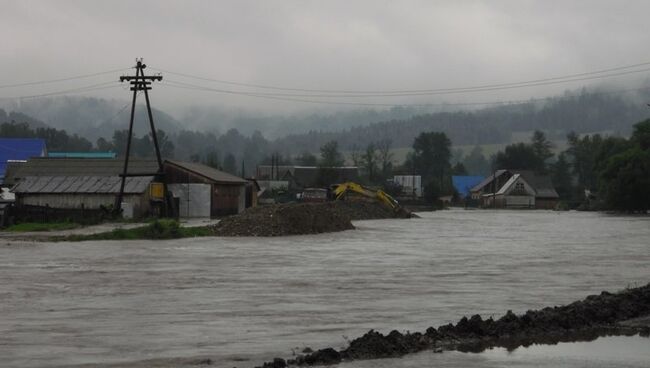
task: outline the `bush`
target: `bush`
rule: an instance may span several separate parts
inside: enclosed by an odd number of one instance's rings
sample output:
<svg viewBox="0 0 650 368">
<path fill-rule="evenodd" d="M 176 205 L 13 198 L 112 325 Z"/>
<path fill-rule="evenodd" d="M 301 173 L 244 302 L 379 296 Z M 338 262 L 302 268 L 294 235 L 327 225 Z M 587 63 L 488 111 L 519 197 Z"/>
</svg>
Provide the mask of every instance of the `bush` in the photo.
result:
<svg viewBox="0 0 650 368">
<path fill-rule="evenodd" d="M 171 219 L 157 219 L 142 229 L 144 238 L 151 239 L 164 239 L 179 238 L 182 236 L 179 222 L 175 220 Z"/>
</svg>

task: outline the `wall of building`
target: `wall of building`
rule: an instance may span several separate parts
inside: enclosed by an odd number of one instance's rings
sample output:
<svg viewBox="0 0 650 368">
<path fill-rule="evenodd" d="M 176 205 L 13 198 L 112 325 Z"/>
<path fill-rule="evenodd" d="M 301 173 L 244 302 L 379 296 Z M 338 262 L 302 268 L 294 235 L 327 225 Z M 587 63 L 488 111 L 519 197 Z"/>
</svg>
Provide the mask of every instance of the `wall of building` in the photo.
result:
<svg viewBox="0 0 650 368">
<path fill-rule="evenodd" d="M 541 209 L 555 209 L 558 203 L 558 199 L 550 198 L 537 198 L 536 201 L 536 208 Z"/>
<path fill-rule="evenodd" d="M 183 218 L 192 218 L 211 217 L 212 184 L 194 183 L 189 184 L 169 184 L 168 189 L 172 192 L 173 196 L 179 199 L 179 216 Z"/>
<path fill-rule="evenodd" d="M 24 205 L 68 209 L 81 209 L 82 207 L 90 210 L 113 206 L 116 199 L 116 194 L 110 193 L 101 194 L 93 193 L 76 193 L 67 194 L 63 193 L 49 194 L 28 194 L 16 194 L 16 206 Z M 147 194 L 124 194 L 123 201 L 133 205 L 133 212 L 135 217 L 143 217 L 149 214 L 150 208 L 149 199 Z"/>
<path fill-rule="evenodd" d="M 245 183 L 239 184 L 223 184 L 217 183 L 200 175 L 194 173 L 172 165 L 165 165 L 165 179 L 168 185 L 179 184 L 183 185 L 188 184 L 209 184 L 212 186 L 211 190 L 210 209 L 210 217 L 216 217 L 230 215 L 240 213 L 245 207 Z"/>
<path fill-rule="evenodd" d="M 482 207 L 489 208 L 535 208 L 535 196 L 511 196 L 499 195 L 493 196 L 489 195 L 482 198 Z"/>
</svg>

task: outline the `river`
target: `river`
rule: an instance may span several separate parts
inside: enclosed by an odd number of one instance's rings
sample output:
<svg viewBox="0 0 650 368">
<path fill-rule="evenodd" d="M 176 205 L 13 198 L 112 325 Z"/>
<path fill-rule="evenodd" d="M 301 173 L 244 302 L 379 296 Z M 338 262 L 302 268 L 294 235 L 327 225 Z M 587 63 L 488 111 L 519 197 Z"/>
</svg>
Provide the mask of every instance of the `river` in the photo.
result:
<svg viewBox="0 0 650 368">
<path fill-rule="evenodd" d="M 342 347 L 371 328 L 385 333 L 393 329 L 419 331 L 477 313 L 497 317 L 509 309 L 518 312 L 567 303 L 604 290 L 613 291 L 650 282 L 650 217 L 614 216 L 582 212 L 457 210 L 422 213 L 420 219 L 358 221 L 355 230 L 329 234 L 272 238 L 200 238 L 165 241 L 50 243 L 2 241 L 0 254 L 0 365 L 11 367 L 48 367 L 126 363 L 155 359 L 155 364 L 172 366 L 177 358 L 210 357 L 216 367 L 251 367 L 277 356 L 286 358 L 305 348 Z M 377 364 L 388 367 L 445 366 L 505 366 L 557 366 L 539 358 L 553 353 L 531 349 L 504 353 L 497 349 L 481 354 L 446 353 L 423 353 Z M 621 343 L 619 337 L 587 344 L 624 345 L 632 352 L 606 366 L 632 367 L 649 365 L 650 339 L 630 338 L 635 343 Z M 563 366 L 574 367 L 596 365 L 605 349 L 596 348 L 584 359 L 567 360 Z M 371 367 L 367 361 L 343 364 L 347 368 Z"/>
</svg>

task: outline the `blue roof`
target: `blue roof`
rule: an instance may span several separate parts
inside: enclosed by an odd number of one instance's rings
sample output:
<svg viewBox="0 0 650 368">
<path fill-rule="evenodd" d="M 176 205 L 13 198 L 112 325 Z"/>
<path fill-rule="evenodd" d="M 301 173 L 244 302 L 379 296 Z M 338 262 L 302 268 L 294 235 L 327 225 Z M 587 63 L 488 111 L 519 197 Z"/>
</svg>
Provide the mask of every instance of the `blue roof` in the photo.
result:
<svg viewBox="0 0 650 368">
<path fill-rule="evenodd" d="M 48 152 L 48 157 L 59 158 L 90 158 L 97 159 L 101 158 L 112 159 L 116 157 L 116 152 Z"/>
<path fill-rule="evenodd" d="M 470 192 L 470 189 L 484 180 L 484 176 L 452 176 L 452 183 L 457 192 L 462 196 L 465 197 L 469 196 Z"/>
<path fill-rule="evenodd" d="M 26 160 L 32 157 L 40 157 L 46 155 L 46 145 L 44 139 L 32 138 L 0 138 L 0 178 L 4 178 L 5 173 L 8 160 Z"/>
</svg>

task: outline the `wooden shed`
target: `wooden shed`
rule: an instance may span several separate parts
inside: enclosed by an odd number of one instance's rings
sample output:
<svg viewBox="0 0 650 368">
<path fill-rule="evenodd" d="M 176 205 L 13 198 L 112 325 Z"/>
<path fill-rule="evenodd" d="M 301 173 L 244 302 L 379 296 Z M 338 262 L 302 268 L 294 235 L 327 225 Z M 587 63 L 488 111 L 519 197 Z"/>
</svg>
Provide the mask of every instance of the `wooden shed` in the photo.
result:
<svg viewBox="0 0 650 368">
<path fill-rule="evenodd" d="M 246 180 L 202 164 L 170 160 L 165 160 L 164 165 L 165 180 L 170 191 L 179 201 L 179 213 L 181 217 L 217 217 L 240 213 L 246 208 Z"/>
</svg>

